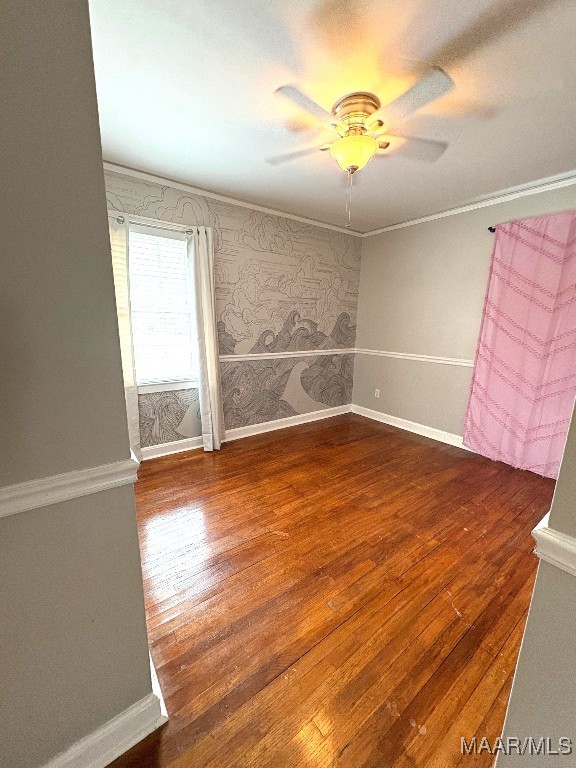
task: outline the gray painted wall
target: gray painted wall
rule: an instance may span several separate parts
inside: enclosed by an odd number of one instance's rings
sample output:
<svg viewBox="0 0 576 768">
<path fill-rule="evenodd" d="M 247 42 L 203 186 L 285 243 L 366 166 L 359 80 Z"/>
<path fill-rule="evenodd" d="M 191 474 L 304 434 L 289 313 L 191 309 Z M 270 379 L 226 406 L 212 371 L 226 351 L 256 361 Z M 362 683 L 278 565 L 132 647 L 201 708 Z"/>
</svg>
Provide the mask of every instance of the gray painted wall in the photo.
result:
<svg viewBox="0 0 576 768">
<path fill-rule="evenodd" d="M 8 38 L 1 47 L 10 51 L 9 63 L 0 68 L 3 117 L 1 122 L 2 172 L 1 194 L 3 275 L 0 287 L 3 313 L 0 349 L 2 384 L 0 391 L 0 486 L 113 461 L 129 455 L 127 433 L 116 425 L 123 423 L 125 410 L 119 358 L 106 209 L 103 190 L 99 132 L 85 2 L 42 3 L 38 0 L 24 3 L 2 0 L 2 31 Z"/>
<path fill-rule="evenodd" d="M 474 357 L 488 275 L 493 238 L 486 227 L 502 222 L 576 207 L 576 188 L 572 186 L 542 193 L 368 237 L 363 240 L 358 315 L 357 344 L 359 348 L 465 359 Z M 353 403 L 461 435 L 472 369 L 431 363 L 418 363 L 399 359 L 358 357 L 356 364 Z M 375 388 L 380 388 L 382 393 L 379 400 L 374 397 Z"/>
<path fill-rule="evenodd" d="M 0 69 L 2 176 L 1 292 L 3 313 L 0 352 L 2 383 L 0 390 L 0 487 L 124 459 L 129 453 L 111 265 L 87 5 L 86 1 L 1 0 L 3 65 Z M 0 699 L 0 765 L 12 768 L 35 768 L 151 691 L 140 567 L 132 490 L 129 486 L 0 519 L 0 673 L 2 692 Z"/>
<path fill-rule="evenodd" d="M 576 538 L 576 416 L 573 415 L 568 434 L 561 467 L 562 482 L 557 482 L 550 516 L 550 526 Z"/>
<path fill-rule="evenodd" d="M 523 756 L 513 755 L 500 757 L 497 764 L 501 768 L 574 768 L 576 756 L 576 681 L 574 675 L 574 660 L 576 656 L 576 636 L 574 630 L 574 618 L 576 614 L 576 578 L 543 561 L 539 569 L 507 714 L 503 737 L 534 738 L 549 737 L 556 742 L 560 736 L 572 738 L 574 755 L 561 757 Z"/>
<path fill-rule="evenodd" d="M 467 402 L 472 372 L 472 368 L 438 365 L 425 362 L 356 354 L 354 378 L 353 402 L 368 408 L 451 433 L 461 434 L 462 422 Z M 374 397 L 375 387 L 380 389 L 380 399 Z"/>
<path fill-rule="evenodd" d="M 0 717 L 2 736 L 0 743 L 0 765 L 7 768 L 36 768 L 150 693 L 151 684 L 142 595 L 141 575 L 132 487 L 122 487 L 36 510 L 25 512 L 0 520 L 0 561 L 3 567 L 0 582 L 0 654 L 1 676 Z"/>
<path fill-rule="evenodd" d="M 555 740 L 561 737 L 570 737 L 573 743 L 573 754 L 569 756 L 501 756 L 498 761 L 498 768 L 526 768 L 548 766 L 555 768 L 572 768 L 576 763 L 576 677 L 574 673 L 576 654 L 576 577 L 546 562 L 542 562 L 539 569 L 511 695 L 503 736 L 525 738 L 531 736 L 535 738 L 548 737 Z M 573 536 L 576 535 L 575 479 L 576 475 L 576 413 L 573 418 L 557 483 L 550 516 L 550 527 Z"/>
</svg>

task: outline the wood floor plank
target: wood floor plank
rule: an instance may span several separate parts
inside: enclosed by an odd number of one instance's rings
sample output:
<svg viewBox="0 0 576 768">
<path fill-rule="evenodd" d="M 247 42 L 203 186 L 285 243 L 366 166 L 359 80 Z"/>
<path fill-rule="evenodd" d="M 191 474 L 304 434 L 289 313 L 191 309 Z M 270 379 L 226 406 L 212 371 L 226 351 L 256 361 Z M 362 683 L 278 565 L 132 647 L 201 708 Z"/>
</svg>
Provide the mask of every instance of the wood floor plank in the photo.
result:
<svg viewBox="0 0 576 768">
<path fill-rule="evenodd" d="M 444 768 L 491 765 L 487 756 L 461 756 L 459 736 L 496 738 L 501 728 L 536 569 L 531 529 L 549 510 L 554 482 L 352 414 L 225 444 L 220 452 L 191 451 L 143 463 L 136 489 L 146 609 L 151 650 L 171 718 L 168 724 L 112 764 L 115 768 L 288 768 L 309 764 L 319 768 Z"/>
</svg>

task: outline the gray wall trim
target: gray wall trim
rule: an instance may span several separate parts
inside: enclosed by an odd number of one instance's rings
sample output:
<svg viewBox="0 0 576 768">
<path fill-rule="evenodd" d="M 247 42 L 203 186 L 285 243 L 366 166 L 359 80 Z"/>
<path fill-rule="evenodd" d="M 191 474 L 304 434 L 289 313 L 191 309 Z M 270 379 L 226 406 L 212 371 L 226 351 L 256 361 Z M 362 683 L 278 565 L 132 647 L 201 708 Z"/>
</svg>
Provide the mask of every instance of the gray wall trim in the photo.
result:
<svg viewBox="0 0 576 768">
<path fill-rule="evenodd" d="M 124 485 L 133 484 L 137 477 L 138 461 L 133 455 L 132 458 L 104 465 L 69 472 L 0 488 L 0 517 L 5 517 L 22 512 L 39 508 Z"/>
</svg>

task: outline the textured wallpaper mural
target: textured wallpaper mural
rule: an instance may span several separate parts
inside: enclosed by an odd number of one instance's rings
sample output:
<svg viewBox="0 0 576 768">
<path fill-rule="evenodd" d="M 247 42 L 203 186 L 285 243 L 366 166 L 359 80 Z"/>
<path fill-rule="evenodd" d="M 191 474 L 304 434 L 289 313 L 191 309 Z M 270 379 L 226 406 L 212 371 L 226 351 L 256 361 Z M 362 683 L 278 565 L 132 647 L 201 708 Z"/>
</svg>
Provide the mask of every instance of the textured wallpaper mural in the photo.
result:
<svg viewBox="0 0 576 768">
<path fill-rule="evenodd" d="M 312 412 L 325 408 L 340 406 L 351 402 L 354 358 L 353 353 L 300 358 L 270 358 L 259 360 L 226 361 L 221 364 L 221 369 L 226 427 L 230 429 Z"/>
<path fill-rule="evenodd" d="M 138 398 L 140 430 L 140 443 L 143 448 L 197 436 L 202 434 L 200 419 L 198 389 L 186 389 L 184 390 L 139 394 Z"/>
<path fill-rule="evenodd" d="M 125 175 L 106 171 L 106 183 L 109 209 L 159 220 L 213 227 L 216 252 L 215 281 L 220 355 L 262 354 L 267 360 L 221 360 L 226 428 L 248 425 L 351 402 L 353 363 L 350 355 L 321 355 L 322 350 L 354 348 L 360 261 L 360 239 L 353 236 L 141 180 Z M 319 357 L 291 358 L 269 357 L 280 353 L 318 350 Z"/>
</svg>

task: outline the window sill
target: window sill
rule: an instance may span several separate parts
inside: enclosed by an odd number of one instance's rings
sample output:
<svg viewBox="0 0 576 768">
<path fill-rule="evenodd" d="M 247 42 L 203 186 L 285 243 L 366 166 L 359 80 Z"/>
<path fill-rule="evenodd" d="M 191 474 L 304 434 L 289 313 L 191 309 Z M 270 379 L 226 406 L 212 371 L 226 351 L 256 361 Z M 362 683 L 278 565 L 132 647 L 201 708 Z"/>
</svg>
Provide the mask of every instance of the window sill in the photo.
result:
<svg viewBox="0 0 576 768">
<path fill-rule="evenodd" d="M 197 380 L 188 380 L 184 381 L 168 382 L 139 385 L 137 387 L 138 394 L 154 393 L 161 392 L 176 391 L 188 389 L 195 389 L 199 386 Z"/>
</svg>

